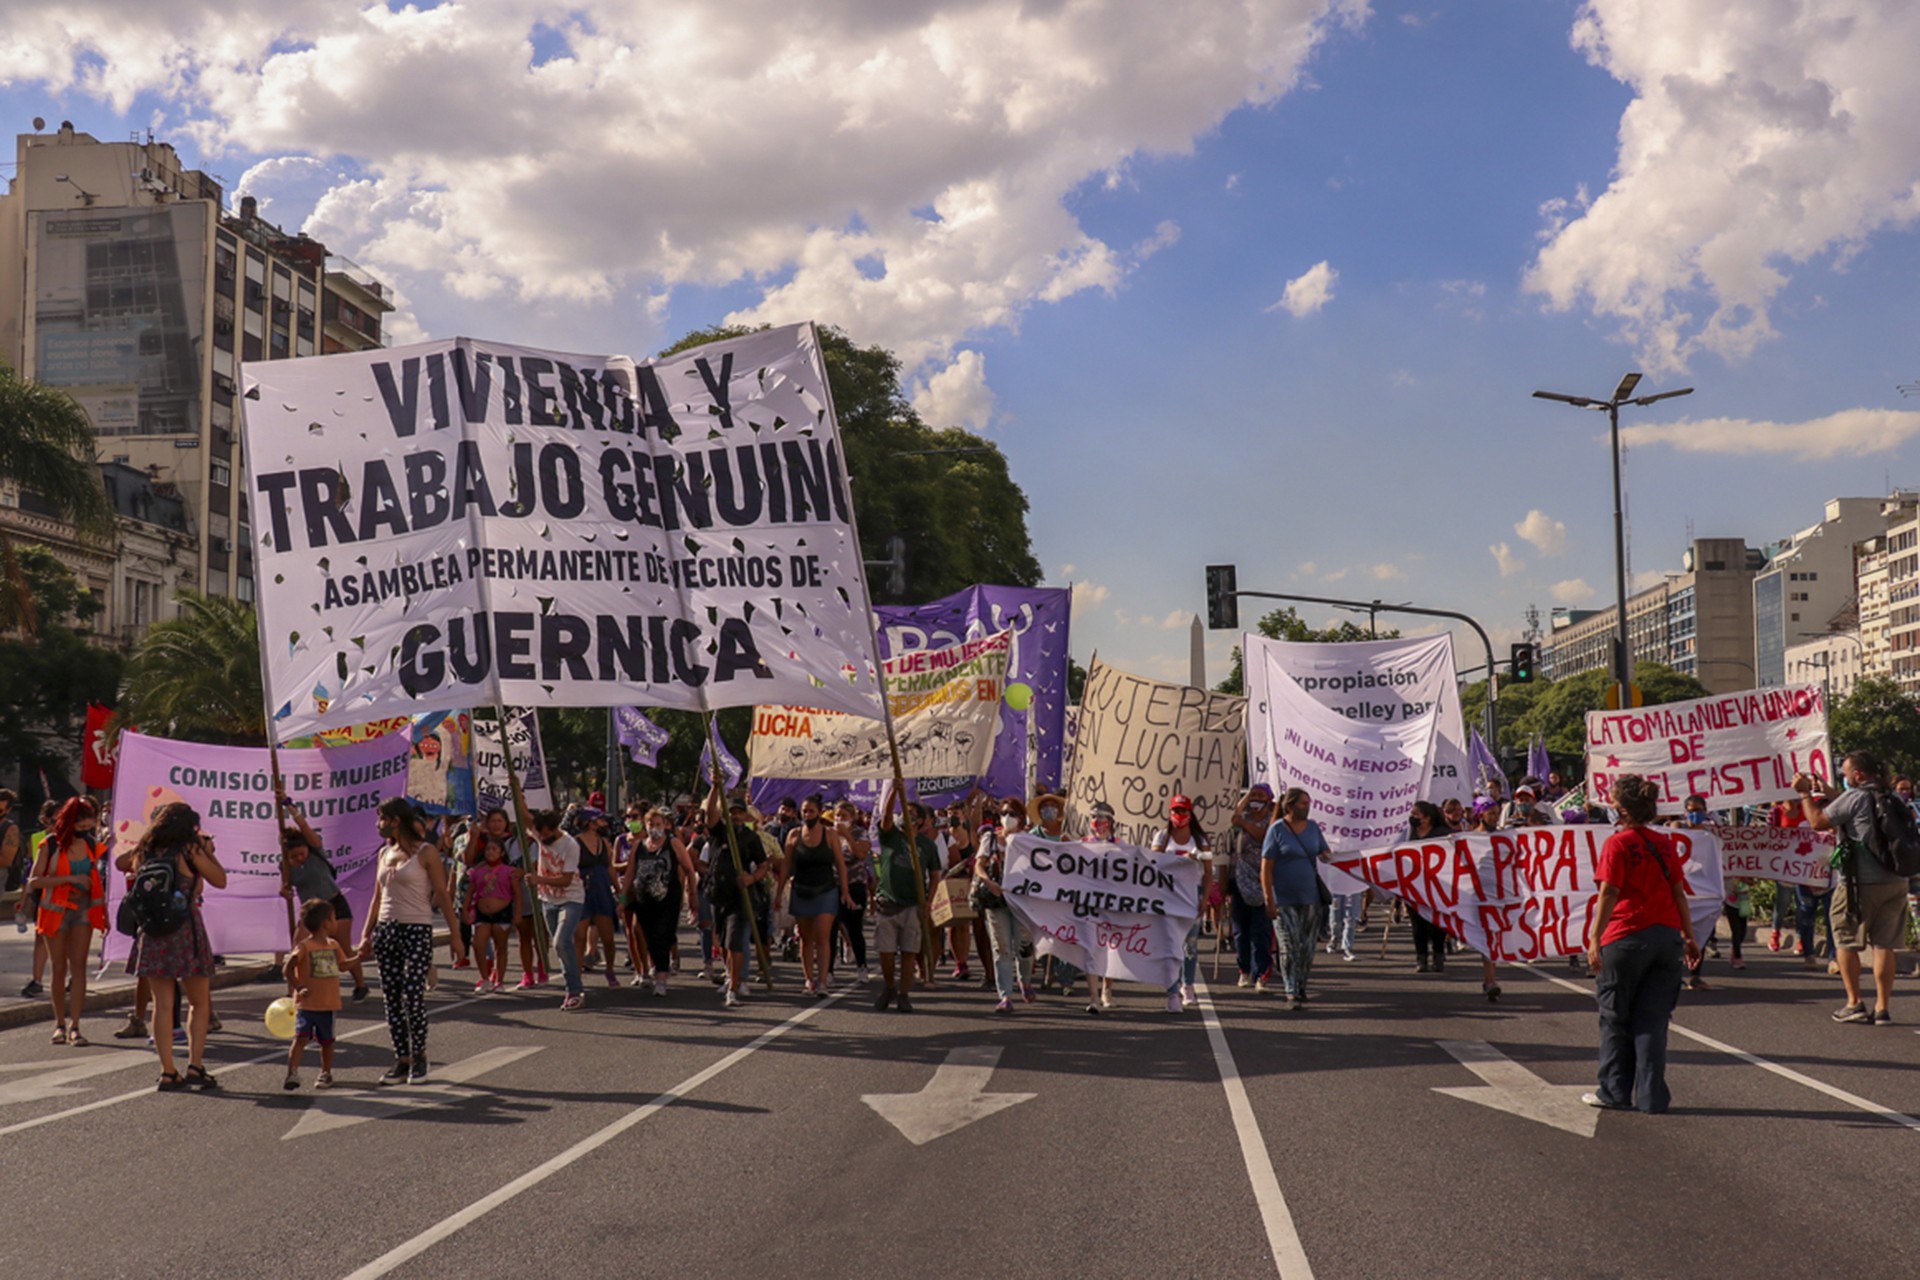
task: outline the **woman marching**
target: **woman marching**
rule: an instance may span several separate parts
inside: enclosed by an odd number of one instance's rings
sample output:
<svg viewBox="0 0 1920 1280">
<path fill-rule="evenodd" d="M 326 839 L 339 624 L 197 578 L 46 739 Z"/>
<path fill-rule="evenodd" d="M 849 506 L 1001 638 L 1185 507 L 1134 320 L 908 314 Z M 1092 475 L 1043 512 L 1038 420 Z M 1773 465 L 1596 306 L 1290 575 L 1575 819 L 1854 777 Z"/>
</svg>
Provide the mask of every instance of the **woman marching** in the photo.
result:
<svg viewBox="0 0 1920 1280">
<path fill-rule="evenodd" d="M 835 927 L 845 938 L 851 957 L 860 970 L 860 983 L 867 984 L 873 980 L 867 957 L 864 911 L 878 883 L 870 856 L 871 844 L 863 834 L 859 810 L 849 801 L 842 800 L 835 811 L 835 832 L 844 841 L 849 893 L 841 901 Z"/>
<path fill-rule="evenodd" d="M 49 992 L 56 1023 L 52 1044 L 85 1047 L 90 1043 L 80 1029 L 80 1018 L 85 1009 L 88 953 L 94 933 L 107 929 L 102 855 L 94 837 L 99 817 L 91 801 L 78 797 L 67 800 L 55 816 L 49 837 L 41 844 L 27 883 L 28 889 L 40 891 L 35 930 L 46 946 L 50 965 Z"/>
<path fill-rule="evenodd" d="M 425 840 L 420 814 L 411 800 L 397 795 L 378 807 L 378 830 L 383 839 L 367 926 L 359 944 L 358 959 L 374 958 L 379 966 L 387 1022 L 396 1063 L 378 1079 L 380 1084 L 423 1083 L 428 1079 L 426 986 L 433 959 L 433 933 L 437 916 L 444 918 L 450 931 L 450 949 L 456 962 L 465 956 L 446 872 L 437 848 Z"/>
<path fill-rule="evenodd" d="M 656 997 L 666 996 L 672 947 L 684 904 L 689 901 L 696 878 L 692 856 L 685 843 L 671 829 L 671 817 L 664 808 L 649 808 L 643 820 L 645 833 L 628 846 L 620 887 L 622 900 L 629 905 L 651 975 L 651 989 Z"/>
<path fill-rule="evenodd" d="M 799 808 L 801 825 L 786 835 L 785 857 L 791 870 L 790 912 L 798 928 L 805 994 L 817 998 L 827 996 L 829 952 L 841 903 L 850 897 L 847 868 L 847 843 L 836 831 L 822 824 L 822 799 L 818 794 L 806 796 Z"/>
<path fill-rule="evenodd" d="M 584 910 L 575 945 L 580 969 L 590 970 L 594 941 L 598 939 L 605 963 L 605 976 L 609 987 L 618 987 L 615 932 L 619 911 L 612 880 L 613 845 L 606 832 L 606 814 L 597 808 L 579 808 L 568 814 L 567 831 L 573 835 L 580 849 L 580 870 L 585 892 Z"/>
<path fill-rule="evenodd" d="M 216 1089 L 217 1081 L 205 1070 L 202 1060 L 210 1013 L 209 986 L 216 964 L 199 903 L 205 885 L 224 890 L 228 876 L 216 857 L 212 839 L 199 833 L 199 815 L 186 803 L 176 802 L 160 807 L 139 844 L 116 859 L 116 868 L 135 877 L 129 899 L 147 896 L 140 892 L 144 885 L 171 883 L 170 909 L 142 923 L 125 968 L 129 974 L 148 979 L 153 998 L 153 1040 L 161 1068 L 158 1091 Z M 189 1007 L 188 1044 L 189 1063 L 184 1079 L 174 1063 L 172 1026 L 176 983 L 184 986 Z"/>
<path fill-rule="evenodd" d="M 1017 797 L 1009 797 L 1000 803 L 1001 826 L 984 830 L 977 843 L 971 888 L 972 902 L 986 921 L 998 1000 L 995 1013 L 1011 1013 L 1015 995 L 1032 1004 L 1036 998 L 1032 984 L 1032 959 L 1025 932 L 1006 903 L 1003 886 L 1008 840 L 1024 826 L 1025 804 Z"/>
<path fill-rule="evenodd" d="M 1417 959 L 1417 973 L 1444 972 L 1447 943 L 1447 934 L 1443 928 L 1427 919 L 1418 908 L 1409 904 L 1413 941 Z M 1418 801 L 1413 804 L 1409 820 L 1408 841 L 1415 842 L 1435 839 L 1451 834 L 1451 828 L 1440 807 L 1429 801 Z"/>
<path fill-rule="evenodd" d="M 1194 818 L 1192 801 L 1186 795 L 1174 795 L 1169 802 L 1167 826 L 1154 835 L 1151 850 L 1197 860 L 1202 868 L 1202 880 L 1198 900 L 1204 904 L 1210 898 L 1214 883 L 1213 857 L 1209 840 Z M 1195 987 L 1197 976 L 1197 942 L 1201 921 L 1197 918 L 1185 938 L 1184 955 L 1179 980 L 1167 987 L 1167 1012 L 1180 1013 L 1199 1004 Z"/>
<path fill-rule="evenodd" d="M 1268 828 L 1262 851 L 1262 890 L 1267 917 L 1274 922 L 1280 945 L 1278 967 L 1291 1009 L 1302 1009 L 1308 1001 L 1308 984 L 1321 917 L 1321 887 L 1317 863 L 1330 860 L 1330 849 L 1318 825 L 1310 819 L 1312 800 L 1302 788 L 1291 788 L 1282 796 L 1279 819 Z"/>
</svg>

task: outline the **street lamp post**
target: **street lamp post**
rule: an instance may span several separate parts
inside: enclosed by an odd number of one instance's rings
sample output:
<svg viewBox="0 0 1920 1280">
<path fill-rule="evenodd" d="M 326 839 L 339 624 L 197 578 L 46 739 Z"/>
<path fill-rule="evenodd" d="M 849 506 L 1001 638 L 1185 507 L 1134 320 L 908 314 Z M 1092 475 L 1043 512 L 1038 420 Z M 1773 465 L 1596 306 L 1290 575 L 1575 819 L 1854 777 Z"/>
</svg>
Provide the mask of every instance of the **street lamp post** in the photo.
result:
<svg viewBox="0 0 1920 1280">
<path fill-rule="evenodd" d="M 1616 705 L 1624 709 L 1631 704 L 1632 664 L 1628 627 L 1622 475 L 1620 461 L 1619 410 L 1624 403 L 1645 407 L 1659 401 L 1692 394 L 1691 387 L 1649 396 L 1633 397 L 1642 376 L 1639 372 L 1630 372 L 1623 376 L 1611 397 L 1604 400 L 1545 391 L 1534 391 L 1533 397 L 1570 404 L 1577 408 L 1606 412 L 1609 416 L 1612 463 L 1614 539 L 1615 543 L 1617 624 L 1615 646 Z"/>
</svg>

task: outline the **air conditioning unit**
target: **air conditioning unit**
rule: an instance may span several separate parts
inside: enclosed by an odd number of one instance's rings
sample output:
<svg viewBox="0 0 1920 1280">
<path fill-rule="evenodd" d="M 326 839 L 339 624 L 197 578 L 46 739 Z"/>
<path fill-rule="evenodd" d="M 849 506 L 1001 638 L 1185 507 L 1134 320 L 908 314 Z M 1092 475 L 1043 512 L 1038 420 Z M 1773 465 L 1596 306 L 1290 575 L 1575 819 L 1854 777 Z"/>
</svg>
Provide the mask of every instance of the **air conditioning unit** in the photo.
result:
<svg viewBox="0 0 1920 1280">
<path fill-rule="evenodd" d="M 234 544 L 232 539 L 223 537 L 214 540 L 214 545 L 220 552 L 231 554 L 234 549 Z"/>
</svg>

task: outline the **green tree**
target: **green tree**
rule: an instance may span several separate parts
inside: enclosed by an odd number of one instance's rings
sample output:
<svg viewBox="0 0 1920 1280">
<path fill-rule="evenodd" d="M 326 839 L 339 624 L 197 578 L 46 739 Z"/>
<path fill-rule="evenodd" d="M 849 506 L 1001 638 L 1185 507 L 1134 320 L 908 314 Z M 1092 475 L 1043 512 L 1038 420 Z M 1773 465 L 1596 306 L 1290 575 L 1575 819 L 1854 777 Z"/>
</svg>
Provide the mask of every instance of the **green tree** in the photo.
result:
<svg viewBox="0 0 1920 1280">
<path fill-rule="evenodd" d="M 1893 773 L 1910 776 L 1920 768 L 1920 711 L 1914 699 L 1889 678 L 1869 677 L 1856 682 L 1849 694 L 1831 709 L 1829 724 L 1834 764 L 1832 771 L 1837 776 L 1837 762 L 1845 753 L 1860 749 L 1879 757 Z"/>
<path fill-rule="evenodd" d="M 822 351 L 839 426 L 865 560 L 887 560 L 889 539 L 898 535 L 906 544 L 905 591 L 890 593 L 885 568 L 869 569 L 869 585 L 876 603 L 918 602 L 938 598 L 980 583 L 1033 587 L 1044 575 L 1031 547 L 1026 521 L 1029 504 L 996 443 L 956 427 L 935 428 L 922 420 L 901 389 L 899 358 L 881 346 L 858 346 L 836 328 L 821 328 Z M 692 332 L 661 354 L 673 354 L 699 344 L 753 332 L 750 328 L 718 326 Z"/>
<path fill-rule="evenodd" d="M 20 378 L 12 369 L 0 364 L 0 480 L 18 486 L 45 515 L 72 523 L 83 536 L 110 537 L 114 520 L 96 460 L 93 430 L 84 410 L 65 392 Z M 13 626 L 30 636 L 39 629 L 39 616 L 20 557 L 6 529 L 0 525 L 0 568 L 5 572 L 0 591 L 6 598 L 5 611 Z"/>
<path fill-rule="evenodd" d="M 112 704 L 124 662 L 119 654 L 89 644 L 69 623 L 86 620 L 98 612 L 101 605 L 63 564 L 42 546 L 22 546 L 17 552 L 15 566 L 37 606 L 37 632 L 10 623 L 0 637 L 0 757 L 30 770 L 63 770 L 82 739 L 87 704 Z M 0 601 L 13 601 L 9 592 Z"/>
<path fill-rule="evenodd" d="M 1295 642 L 1349 642 L 1399 638 L 1401 632 L 1396 628 L 1374 631 L 1348 620 L 1327 629 L 1312 629 L 1299 616 L 1296 608 L 1288 606 L 1268 612 L 1259 621 L 1255 629 L 1265 638 Z M 1244 694 L 1244 673 L 1242 652 L 1239 646 L 1233 648 L 1229 675 L 1215 686 L 1217 693 Z"/>
<path fill-rule="evenodd" d="M 260 656 L 254 609 L 229 599 L 182 591 L 177 594 L 179 616 L 151 627 L 125 673 L 115 721 L 159 736 L 224 745 L 264 745 L 266 741 Z"/>
<path fill-rule="evenodd" d="M 1505 755 L 1523 751 L 1532 734 L 1544 733 L 1548 750 L 1555 755 L 1585 756 L 1585 714 L 1605 707 L 1611 673 L 1597 669 L 1556 681 L 1537 680 L 1522 685 L 1503 681 L 1500 691 L 1500 751 Z M 1634 679 L 1642 691 L 1644 704 L 1650 706 L 1708 696 L 1708 691 L 1700 682 L 1661 663 L 1637 662 Z M 1486 700 L 1486 681 L 1467 686 L 1462 695 L 1463 714 L 1470 725 L 1482 722 Z"/>
</svg>

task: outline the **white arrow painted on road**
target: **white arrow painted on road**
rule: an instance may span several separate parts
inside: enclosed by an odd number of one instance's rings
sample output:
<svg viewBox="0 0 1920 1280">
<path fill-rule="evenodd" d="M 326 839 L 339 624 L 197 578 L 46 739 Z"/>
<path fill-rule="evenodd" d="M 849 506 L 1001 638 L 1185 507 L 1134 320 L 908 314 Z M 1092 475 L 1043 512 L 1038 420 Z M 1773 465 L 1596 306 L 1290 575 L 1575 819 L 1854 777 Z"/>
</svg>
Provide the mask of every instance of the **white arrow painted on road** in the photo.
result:
<svg viewBox="0 0 1920 1280">
<path fill-rule="evenodd" d="M 433 1079 L 424 1085 L 339 1090 L 317 1094 L 297 1124 L 283 1136 L 283 1141 L 334 1131 L 375 1120 L 447 1106 L 481 1096 L 481 1091 L 453 1087 L 504 1067 L 541 1050 L 537 1047 L 498 1047 L 437 1069 Z"/>
<path fill-rule="evenodd" d="M 150 1053 L 112 1052 L 78 1059 L 70 1058 L 0 1066 L 0 1072 L 45 1071 L 40 1075 L 0 1084 L 0 1105 L 9 1105 L 86 1092 L 78 1082 L 143 1064 L 152 1065 L 154 1058 Z"/>
<path fill-rule="evenodd" d="M 969 1046 L 952 1049 L 927 1086 L 916 1094 L 863 1094 L 863 1102 L 896 1127 L 914 1145 L 921 1146 L 989 1116 L 1038 1096 L 1032 1093 L 990 1093 L 984 1092 L 1003 1052 L 1001 1047 Z"/>
<path fill-rule="evenodd" d="M 1552 1085 L 1484 1042 L 1438 1041 L 1440 1046 L 1484 1082 L 1481 1086 L 1437 1087 L 1434 1091 L 1534 1121 L 1589 1139 L 1595 1136 L 1600 1111 L 1579 1101 L 1586 1087 Z"/>
</svg>

